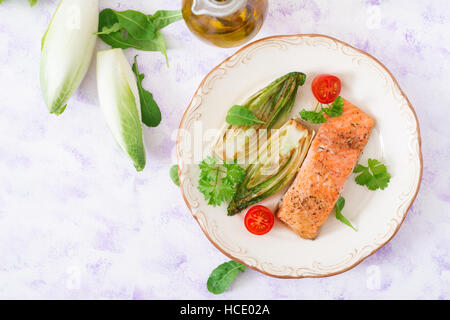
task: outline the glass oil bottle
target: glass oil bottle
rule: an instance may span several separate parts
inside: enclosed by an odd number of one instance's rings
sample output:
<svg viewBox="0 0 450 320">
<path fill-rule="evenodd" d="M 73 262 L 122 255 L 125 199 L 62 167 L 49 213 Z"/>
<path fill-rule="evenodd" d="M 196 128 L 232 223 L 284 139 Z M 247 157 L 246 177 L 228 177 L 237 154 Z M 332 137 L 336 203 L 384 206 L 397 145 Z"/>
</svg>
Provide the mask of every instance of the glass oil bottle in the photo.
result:
<svg viewBox="0 0 450 320">
<path fill-rule="evenodd" d="M 190 30 L 198 37 L 207 42 L 220 47 L 233 47 L 241 45 L 253 38 L 259 31 L 263 24 L 268 8 L 268 0 L 183 0 L 183 16 L 186 23 Z"/>
</svg>

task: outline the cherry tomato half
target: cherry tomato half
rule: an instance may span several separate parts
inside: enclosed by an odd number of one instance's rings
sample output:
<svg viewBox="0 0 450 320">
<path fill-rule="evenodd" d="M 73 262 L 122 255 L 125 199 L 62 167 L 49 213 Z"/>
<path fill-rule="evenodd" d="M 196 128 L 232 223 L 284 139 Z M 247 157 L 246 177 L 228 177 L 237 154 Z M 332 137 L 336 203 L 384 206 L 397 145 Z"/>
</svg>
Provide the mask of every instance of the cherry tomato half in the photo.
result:
<svg viewBox="0 0 450 320">
<path fill-rule="evenodd" d="M 323 104 L 327 104 L 331 103 L 340 95 L 341 89 L 341 83 L 340 79 L 335 76 L 327 74 L 323 74 L 318 76 L 313 80 L 312 85 L 312 90 L 314 95 L 319 102 Z"/>
<path fill-rule="evenodd" d="M 256 235 L 262 235 L 268 233 L 272 228 L 274 224 L 274 215 L 271 210 L 264 206 L 258 205 L 249 209 L 245 217 L 245 225 L 248 231 Z"/>
</svg>

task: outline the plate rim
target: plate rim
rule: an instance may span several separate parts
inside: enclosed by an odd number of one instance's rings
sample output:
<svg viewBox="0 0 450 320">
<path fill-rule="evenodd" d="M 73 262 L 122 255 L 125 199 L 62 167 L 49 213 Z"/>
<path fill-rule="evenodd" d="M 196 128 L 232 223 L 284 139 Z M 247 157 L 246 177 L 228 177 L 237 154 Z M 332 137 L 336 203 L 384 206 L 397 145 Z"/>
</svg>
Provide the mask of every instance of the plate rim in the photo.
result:
<svg viewBox="0 0 450 320">
<path fill-rule="evenodd" d="M 381 249 L 393 239 L 402 225 L 409 211 L 417 196 L 422 183 L 423 169 L 422 141 L 420 127 L 416 111 L 394 76 L 386 66 L 382 62 L 372 55 L 345 42 L 328 35 L 311 33 L 313 34 L 292 34 L 278 35 L 265 37 L 251 42 L 243 46 L 231 55 L 222 61 L 208 72 L 203 78 L 184 112 L 179 124 L 176 142 L 178 173 L 180 180 L 180 189 L 184 200 L 191 214 L 206 237 L 220 252 L 229 258 L 242 264 L 251 269 L 268 276 L 283 279 L 321 278 L 334 276 L 350 270 L 354 268 Z M 205 83 L 214 72 L 227 62 L 243 51 L 258 43 L 273 39 L 284 38 L 287 37 L 295 37 L 299 38 L 306 37 L 315 38 L 320 37 L 329 39 L 354 50 L 368 57 L 373 60 L 387 72 L 399 90 L 400 94 L 405 100 L 414 117 L 416 124 L 418 147 L 418 153 L 420 165 L 418 184 L 410 201 L 404 212 L 401 220 L 389 238 L 368 254 L 349 266 L 335 272 L 313 275 L 287 275 L 271 274 L 270 272 L 260 269 L 255 266 L 251 266 L 240 259 L 228 253 L 219 246 L 216 242 L 212 240 L 208 233 L 202 226 L 197 216 L 193 214 L 191 206 L 186 197 L 183 187 L 183 182 L 180 175 L 180 163 L 181 159 L 179 150 L 180 140 L 180 133 L 186 117 L 198 94 Z"/>
</svg>

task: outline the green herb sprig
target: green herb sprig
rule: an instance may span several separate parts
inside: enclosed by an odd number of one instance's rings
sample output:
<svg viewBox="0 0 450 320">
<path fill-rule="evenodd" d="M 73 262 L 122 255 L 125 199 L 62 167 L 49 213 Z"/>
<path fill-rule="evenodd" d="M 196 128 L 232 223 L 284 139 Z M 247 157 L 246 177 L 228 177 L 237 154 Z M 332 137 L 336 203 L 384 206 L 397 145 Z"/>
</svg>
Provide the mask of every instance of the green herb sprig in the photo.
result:
<svg viewBox="0 0 450 320">
<path fill-rule="evenodd" d="M 342 115 L 344 107 L 344 103 L 343 98 L 339 96 L 335 100 L 331 105 L 332 106 L 325 107 L 320 103 L 318 102 L 314 111 L 308 111 L 304 109 L 300 112 L 300 117 L 304 120 L 314 124 L 318 124 L 327 122 L 327 118 L 323 115 L 326 114 L 330 117 L 338 117 Z"/>
<path fill-rule="evenodd" d="M 37 2 L 37 0 L 28 0 L 29 3 L 32 8 Z M 0 4 L 1 4 L 6 0 L 0 0 Z"/>
<path fill-rule="evenodd" d="M 123 48 L 121 49 L 134 48 L 144 51 L 160 51 L 164 56 L 168 65 L 165 39 L 160 30 L 170 24 L 183 18 L 180 10 L 161 10 L 152 15 L 147 15 L 138 11 L 130 10 L 120 12 L 112 9 L 104 9 L 99 16 L 99 27 L 97 33 L 102 40 L 114 48 Z"/>
<path fill-rule="evenodd" d="M 29 2 L 31 7 L 33 7 L 37 2 L 37 0 L 28 0 L 28 2 Z"/>
<path fill-rule="evenodd" d="M 368 159 L 368 166 L 364 166 L 360 164 L 356 166 L 353 172 L 360 174 L 354 179 L 358 185 L 366 186 L 368 189 L 373 191 L 379 189 L 384 190 L 388 185 L 390 181 L 391 175 L 389 174 L 385 165 L 379 161 L 375 159 Z"/>
<path fill-rule="evenodd" d="M 136 76 L 140 100 L 142 120 L 144 124 L 150 127 L 157 127 L 160 123 L 162 118 L 160 109 L 159 108 L 151 93 L 143 88 L 142 84 L 143 78 L 144 80 L 145 75 L 140 73 L 138 69 L 137 62 L 137 55 L 134 59 L 134 63 L 132 69 Z"/>
<path fill-rule="evenodd" d="M 179 177 L 178 172 L 178 165 L 173 165 L 170 169 L 169 173 L 170 175 L 171 180 L 172 178 L 173 183 L 179 187 L 180 185 Z"/>
<path fill-rule="evenodd" d="M 201 171 L 198 183 L 198 189 L 204 196 L 209 205 L 218 206 L 225 202 L 230 201 L 233 197 L 236 191 L 236 185 L 244 179 L 245 175 L 245 170 L 236 163 L 227 163 L 219 164 L 217 159 L 213 157 L 207 157 L 198 165 Z"/>
<path fill-rule="evenodd" d="M 211 293 L 216 294 L 220 294 L 226 291 L 232 283 L 238 274 L 245 271 L 246 267 L 240 263 L 234 261 L 230 261 L 220 265 L 212 271 L 208 279 L 207 284 L 207 288 Z"/>
<path fill-rule="evenodd" d="M 265 124 L 264 123 L 264 121 L 259 120 L 249 109 L 239 105 L 234 105 L 234 106 L 230 108 L 226 117 L 226 122 L 229 124 L 237 126 L 251 126 L 257 123 Z"/>
<path fill-rule="evenodd" d="M 342 211 L 345 205 L 345 200 L 343 197 L 339 197 L 339 198 L 335 206 L 336 214 L 336 219 L 340 221 L 350 227 L 355 231 L 358 231 L 351 223 L 347 218 L 346 219 L 342 213 Z"/>
</svg>

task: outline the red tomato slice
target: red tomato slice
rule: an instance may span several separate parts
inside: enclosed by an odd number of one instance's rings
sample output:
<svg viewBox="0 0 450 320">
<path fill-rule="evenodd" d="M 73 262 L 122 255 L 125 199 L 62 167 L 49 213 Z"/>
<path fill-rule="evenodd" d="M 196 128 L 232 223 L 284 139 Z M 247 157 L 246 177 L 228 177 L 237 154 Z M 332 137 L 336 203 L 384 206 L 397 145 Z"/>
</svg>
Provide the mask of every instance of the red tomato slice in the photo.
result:
<svg viewBox="0 0 450 320">
<path fill-rule="evenodd" d="M 313 80 L 312 85 L 312 90 L 314 95 L 319 102 L 323 104 L 327 104 L 331 103 L 340 95 L 341 89 L 341 83 L 340 79 L 335 76 L 326 74 L 323 74 L 318 76 Z"/>
<path fill-rule="evenodd" d="M 268 233 L 272 228 L 274 224 L 274 215 L 271 210 L 264 206 L 258 205 L 249 209 L 245 217 L 245 225 L 248 231 L 256 235 L 262 235 Z"/>
</svg>

